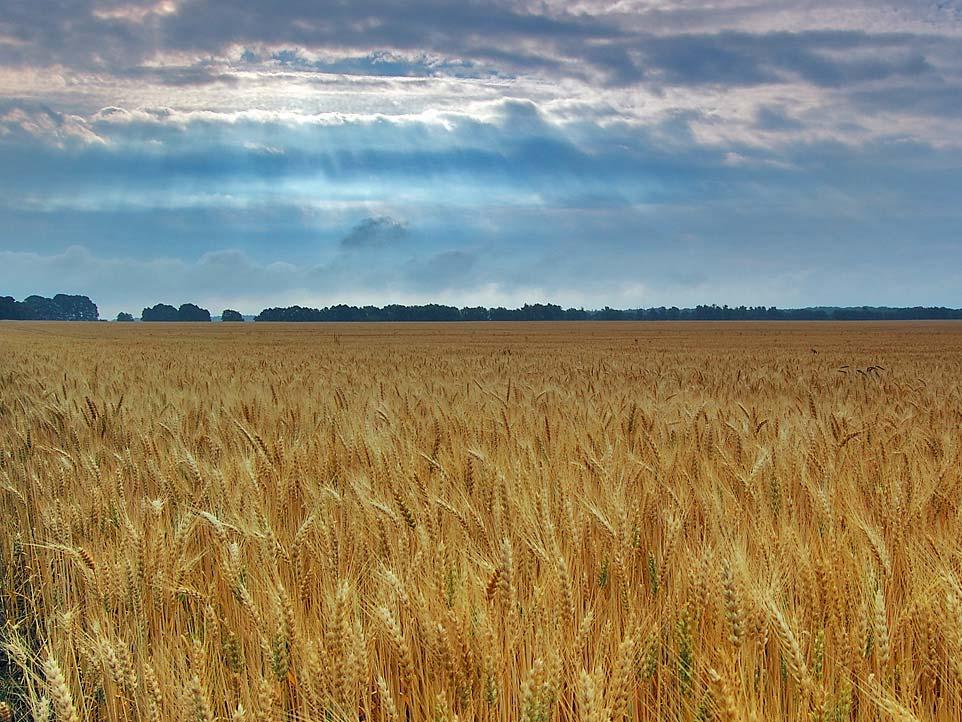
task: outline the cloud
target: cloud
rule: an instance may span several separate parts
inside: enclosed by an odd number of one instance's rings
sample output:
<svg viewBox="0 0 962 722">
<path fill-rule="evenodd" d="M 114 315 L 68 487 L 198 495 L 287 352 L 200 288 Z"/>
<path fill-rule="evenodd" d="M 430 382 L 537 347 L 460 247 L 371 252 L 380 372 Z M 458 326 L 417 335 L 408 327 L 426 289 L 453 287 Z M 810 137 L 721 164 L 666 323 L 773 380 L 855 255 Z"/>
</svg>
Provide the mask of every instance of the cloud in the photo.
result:
<svg viewBox="0 0 962 722">
<path fill-rule="evenodd" d="M 447 290 L 458 290 L 475 285 L 472 281 L 472 272 L 478 264 L 479 259 L 476 253 L 464 250 L 448 250 L 433 255 L 423 261 L 409 263 L 407 275 L 414 287 L 423 291 L 435 292 Z"/>
<path fill-rule="evenodd" d="M 844 31 L 811 31 L 799 33 L 775 32 L 760 34 L 737 32 L 680 35 L 644 38 L 638 45 L 646 71 L 654 80 L 671 85 L 718 84 L 732 86 L 774 84 L 797 80 L 829 87 L 901 77 L 919 77 L 935 69 L 925 55 L 924 40 L 915 36 Z"/>
<path fill-rule="evenodd" d="M 940 78 L 928 83 L 902 83 L 876 88 L 864 89 L 853 92 L 850 97 L 852 104 L 862 112 L 869 113 L 883 112 L 891 114 L 958 120 L 962 115 L 962 82 L 946 82 Z"/>
<path fill-rule="evenodd" d="M 759 130 L 773 132 L 792 131 L 796 131 L 805 127 L 802 122 L 790 116 L 788 112 L 784 107 L 778 106 L 766 106 L 759 107 L 756 113 L 756 121 L 755 125 Z"/>
<path fill-rule="evenodd" d="M 365 218 L 352 228 L 350 232 L 341 239 L 340 248 L 347 250 L 351 250 L 381 248 L 387 245 L 396 243 L 404 239 L 409 233 L 407 224 L 389 217 L 382 216 Z"/>
<path fill-rule="evenodd" d="M 499 75 L 498 71 L 494 68 L 472 60 L 445 57 L 423 52 L 400 52 L 379 50 L 360 55 L 345 55 L 338 57 L 307 57 L 301 49 L 275 50 L 269 53 L 269 59 L 282 67 L 301 71 L 354 76 L 372 76 L 406 78 L 419 77 L 487 78 Z M 248 49 L 241 55 L 241 60 L 254 66 L 259 62 L 259 56 Z"/>
<path fill-rule="evenodd" d="M 962 199 L 962 13 L 957 2 L 874 0 L 717 0 L 713 3 L 532 0 L 359 0 L 349 3 L 260 3 L 253 0 L 43 0 L 9 5 L 0 16 L 0 252 L 6 253 L 0 279 L 29 293 L 62 281 L 118 304 L 156 302 L 202 288 L 209 302 L 260 303 L 405 300 L 613 302 L 774 302 L 798 300 L 871 302 L 884 286 L 948 295 Z M 941 264 L 924 267 L 905 254 L 910 243 Z"/>
<path fill-rule="evenodd" d="M 694 10 L 685 2 L 649 4 L 630 11 L 612 3 L 583 3 L 577 13 L 566 10 L 564 4 L 502 1 L 485 3 L 426 0 L 366 0 L 332 4 L 288 3 L 269 7 L 252 0 L 191 0 L 163 4 L 163 13 L 152 3 L 119 3 L 111 13 L 89 0 L 78 0 L 51 13 L 43 4 L 18 5 L 6 14 L 4 35 L 15 42 L 0 45 L 0 61 L 12 65 L 56 65 L 188 85 L 238 81 L 256 66 L 352 75 L 466 78 L 533 74 L 556 78 L 574 78 L 620 86 L 643 82 L 742 85 L 782 82 L 788 74 L 822 86 L 899 76 L 917 76 L 934 68 L 931 56 L 949 47 L 958 52 L 959 11 L 931 14 L 919 3 L 907 11 L 903 4 L 855 2 L 844 15 L 828 0 L 801 4 L 752 2 L 715 3 L 711 9 Z M 830 18 L 841 28 L 828 32 L 818 17 Z"/>
<path fill-rule="evenodd" d="M 84 118 L 76 115 L 62 113 L 43 106 L 25 107 L 8 104 L 0 100 L 0 142 L 11 143 L 40 140 L 59 148 L 70 146 L 94 144 L 104 144 L 104 139 L 95 133 Z"/>
</svg>

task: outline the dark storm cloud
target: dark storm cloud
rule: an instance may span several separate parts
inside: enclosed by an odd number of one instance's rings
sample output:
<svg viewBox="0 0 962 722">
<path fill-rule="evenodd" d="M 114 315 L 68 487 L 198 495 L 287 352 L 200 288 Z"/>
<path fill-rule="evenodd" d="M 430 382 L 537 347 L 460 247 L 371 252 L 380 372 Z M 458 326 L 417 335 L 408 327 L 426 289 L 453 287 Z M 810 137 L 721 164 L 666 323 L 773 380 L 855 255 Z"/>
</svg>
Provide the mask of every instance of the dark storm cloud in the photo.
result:
<svg viewBox="0 0 962 722">
<path fill-rule="evenodd" d="M 403 240 L 409 233 L 407 225 L 393 218 L 383 216 L 365 218 L 352 228 L 350 232 L 340 240 L 340 247 L 347 250 L 380 248 Z"/>
</svg>

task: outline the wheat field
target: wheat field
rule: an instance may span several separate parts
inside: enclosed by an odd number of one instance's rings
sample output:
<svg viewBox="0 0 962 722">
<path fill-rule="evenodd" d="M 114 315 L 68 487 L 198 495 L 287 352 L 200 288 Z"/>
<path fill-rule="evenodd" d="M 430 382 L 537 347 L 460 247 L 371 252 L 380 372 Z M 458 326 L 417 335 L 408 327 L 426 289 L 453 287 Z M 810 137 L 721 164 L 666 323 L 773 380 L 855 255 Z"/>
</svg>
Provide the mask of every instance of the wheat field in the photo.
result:
<svg viewBox="0 0 962 722">
<path fill-rule="evenodd" d="M 957 720 L 962 718 L 962 325 L 935 322 L 904 324 L 687 324 L 269 325 L 11 324 L 0 326 L 0 552 L 3 626 L 0 719 L 93 720 L 421 721 Z"/>
</svg>

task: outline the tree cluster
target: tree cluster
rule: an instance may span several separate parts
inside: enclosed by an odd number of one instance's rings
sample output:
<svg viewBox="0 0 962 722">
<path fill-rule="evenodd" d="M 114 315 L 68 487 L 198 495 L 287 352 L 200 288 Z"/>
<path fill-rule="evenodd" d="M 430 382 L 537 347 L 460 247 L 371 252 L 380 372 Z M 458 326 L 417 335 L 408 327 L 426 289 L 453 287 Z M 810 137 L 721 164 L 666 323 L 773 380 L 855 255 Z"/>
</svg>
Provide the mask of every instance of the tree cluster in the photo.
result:
<svg viewBox="0 0 962 722">
<path fill-rule="evenodd" d="M 0 296 L 0 320 L 43 320 L 66 321 L 99 321 L 98 307 L 87 296 L 77 295 L 57 294 L 52 299 L 37 295 L 32 295 L 19 302 L 9 296 Z"/>
<path fill-rule="evenodd" d="M 179 308 L 163 303 L 158 303 L 152 307 L 144 308 L 141 314 L 141 320 L 145 322 L 211 322 L 211 317 L 209 310 L 201 308 L 193 303 L 182 304 Z"/>
</svg>

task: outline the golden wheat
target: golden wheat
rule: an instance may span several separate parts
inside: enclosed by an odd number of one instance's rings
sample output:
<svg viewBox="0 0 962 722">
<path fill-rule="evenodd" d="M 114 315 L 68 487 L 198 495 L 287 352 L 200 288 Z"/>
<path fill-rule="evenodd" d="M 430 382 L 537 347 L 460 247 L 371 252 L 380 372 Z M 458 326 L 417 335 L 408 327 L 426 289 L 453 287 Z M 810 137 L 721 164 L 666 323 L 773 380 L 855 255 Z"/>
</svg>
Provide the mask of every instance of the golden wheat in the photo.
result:
<svg viewBox="0 0 962 722">
<path fill-rule="evenodd" d="M 962 327 L 955 324 L 532 324 L 339 326 L 337 335 L 310 325 L 172 326 L 17 324 L 0 325 L 0 601 L 6 622 L 0 659 L 0 719 L 168 720 L 590 722 L 722 720 L 962 720 Z"/>
</svg>

